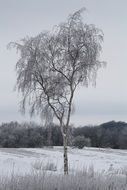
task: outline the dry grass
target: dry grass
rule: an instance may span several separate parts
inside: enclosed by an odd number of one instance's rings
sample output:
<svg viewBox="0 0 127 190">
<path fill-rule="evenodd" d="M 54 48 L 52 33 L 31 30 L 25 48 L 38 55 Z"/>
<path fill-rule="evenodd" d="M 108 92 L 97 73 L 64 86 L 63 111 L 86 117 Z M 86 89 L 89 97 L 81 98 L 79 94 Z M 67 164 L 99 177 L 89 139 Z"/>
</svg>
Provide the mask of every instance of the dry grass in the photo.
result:
<svg viewBox="0 0 127 190">
<path fill-rule="evenodd" d="M 17 174 L 12 173 L 11 177 L 0 177 L 0 190 L 51 190 L 127 190 L 127 172 L 123 171 L 123 170 L 115 172 L 109 175 L 104 174 L 95 173 L 93 168 L 92 167 L 82 172 L 73 173 L 69 175 L 65 176 L 64 175 L 55 173 L 50 171 L 50 172 L 46 170 L 40 170 L 38 169 L 38 165 L 36 170 L 35 167 L 29 175 L 22 176 L 18 176 Z"/>
</svg>

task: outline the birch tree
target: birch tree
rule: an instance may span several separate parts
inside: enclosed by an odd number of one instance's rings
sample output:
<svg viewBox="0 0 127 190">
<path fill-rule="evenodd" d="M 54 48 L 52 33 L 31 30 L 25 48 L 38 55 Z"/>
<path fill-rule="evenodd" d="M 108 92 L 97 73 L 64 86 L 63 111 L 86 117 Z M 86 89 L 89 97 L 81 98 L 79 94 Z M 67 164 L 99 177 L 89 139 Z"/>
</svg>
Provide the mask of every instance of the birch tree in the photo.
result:
<svg viewBox="0 0 127 190">
<path fill-rule="evenodd" d="M 11 46 L 16 47 L 20 54 L 19 59 L 16 64 L 17 78 L 17 88 L 19 92 L 21 92 L 23 98 L 21 104 L 23 111 L 28 107 L 31 115 L 35 114 L 40 114 L 44 118 L 49 121 L 55 118 L 59 121 L 61 131 L 63 139 L 64 159 L 64 174 L 68 174 L 68 158 L 67 149 L 68 137 L 68 133 L 70 118 L 72 111 L 74 93 L 78 86 L 82 85 L 87 86 L 92 82 L 96 82 L 96 76 L 98 69 L 104 64 L 99 59 L 100 53 L 102 48 L 101 43 L 103 40 L 103 34 L 101 30 L 97 28 L 92 24 L 84 24 L 82 17 L 82 11 L 84 10 L 80 10 L 69 16 L 67 20 L 59 25 L 54 27 L 53 31 L 43 32 L 38 35 L 34 37 L 28 37 L 23 39 L 18 43 L 11 43 Z"/>
</svg>

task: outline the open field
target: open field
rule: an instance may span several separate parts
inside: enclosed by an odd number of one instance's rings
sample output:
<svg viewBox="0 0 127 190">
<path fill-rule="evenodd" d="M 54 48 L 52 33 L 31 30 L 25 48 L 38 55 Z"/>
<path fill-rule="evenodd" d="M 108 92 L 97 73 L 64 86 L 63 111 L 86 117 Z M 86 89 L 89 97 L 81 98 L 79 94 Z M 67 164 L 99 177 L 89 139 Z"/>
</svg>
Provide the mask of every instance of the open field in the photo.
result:
<svg viewBox="0 0 127 190">
<path fill-rule="evenodd" d="M 0 151 L 0 174 L 5 175 L 14 172 L 18 172 L 18 174 L 25 174 L 31 172 L 32 169 L 36 169 L 39 170 L 39 166 L 42 170 L 43 169 L 48 166 L 47 165 L 51 164 L 55 167 L 48 170 L 52 170 L 56 173 L 63 173 L 63 152 L 62 147 L 55 147 L 53 148 L 45 148 L 39 149 L 41 148 L 35 149 L 29 148 L 1 148 Z M 74 148 L 69 148 L 69 167 L 70 173 L 76 171 L 80 171 L 85 170 L 85 169 L 90 167 L 94 167 L 94 170 L 98 172 L 109 173 L 117 171 L 122 169 L 127 170 L 127 150 L 120 150 L 91 148 L 78 149 Z"/>
<path fill-rule="evenodd" d="M 62 147 L 46 148 L 46 147 L 41 149 L 25 148 L 0 148 L 0 190 L 25 190 L 23 189 L 32 190 L 94 190 L 127 190 L 127 151 L 125 150 L 100 149 L 96 148 L 85 148 L 81 150 L 74 148 L 69 148 L 69 175 L 67 176 L 62 175 L 63 173 L 63 152 Z"/>
<path fill-rule="evenodd" d="M 62 147 L 55 147 L 53 148 L 31 149 L 25 148 L 0 148 L 0 190 L 25 190 L 23 189 L 32 190 L 94 190 L 127 190 L 127 150 L 120 150 L 89 148 L 85 148 L 81 150 L 73 148 L 69 148 L 69 175 L 67 176 L 62 175 L 63 173 L 63 154 Z"/>
</svg>

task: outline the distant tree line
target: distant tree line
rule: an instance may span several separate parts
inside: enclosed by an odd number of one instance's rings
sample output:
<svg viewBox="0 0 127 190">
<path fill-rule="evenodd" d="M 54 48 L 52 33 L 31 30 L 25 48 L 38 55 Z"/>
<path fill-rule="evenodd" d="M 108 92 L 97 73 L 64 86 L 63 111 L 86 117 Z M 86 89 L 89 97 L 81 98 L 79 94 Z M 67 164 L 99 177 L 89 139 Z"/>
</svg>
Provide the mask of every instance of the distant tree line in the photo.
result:
<svg viewBox="0 0 127 190">
<path fill-rule="evenodd" d="M 19 124 L 18 122 L 12 122 L 8 123 L 4 123 L 0 125 L 0 147 L 15 148 L 26 147 L 28 148 L 33 147 L 33 148 L 37 147 L 50 146 L 62 146 L 63 142 L 61 132 L 59 126 L 53 124 L 52 126 L 44 127 L 35 123 L 23 123 Z M 122 149 L 127 149 L 127 123 L 123 122 L 118 122 L 112 121 L 96 126 L 88 126 L 73 128 L 75 127 L 70 127 L 69 138 L 68 145 L 73 146 L 80 148 L 83 148 L 84 146 L 101 147 L 107 148 Z"/>
<path fill-rule="evenodd" d="M 74 138 L 78 136 L 82 136 L 86 138 L 90 139 L 91 145 L 93 147 L 102 147 L 106 148 L 121 149 L 127 149 L 127 123 L 123 122 L 119 122 L 111 121 L 110 122 L 104 123 L 98 126 L 88 126 L 77 128 L 74 129 L 73 134 Z"/>
<path fill-rule="evenodd" d="M 43 127 L 34 123 L 24 123 L 20 124 L 17 122 L 11 122 L 9 123 L 5 123 L 0 125 L 0 147 L 5 147 L 10 148 L 15 147 L 13 148 L 28 147 L 26 148 L 35 147 L 41 147 L 49 145 L 49 128 Z M 62 138 L 61 133 L 59 129 L 59 126 L 55 125 L 51 129 L 51 134 L 50 145 L 54 146 L 61 145 L 62 145 Z"/>
</svg>

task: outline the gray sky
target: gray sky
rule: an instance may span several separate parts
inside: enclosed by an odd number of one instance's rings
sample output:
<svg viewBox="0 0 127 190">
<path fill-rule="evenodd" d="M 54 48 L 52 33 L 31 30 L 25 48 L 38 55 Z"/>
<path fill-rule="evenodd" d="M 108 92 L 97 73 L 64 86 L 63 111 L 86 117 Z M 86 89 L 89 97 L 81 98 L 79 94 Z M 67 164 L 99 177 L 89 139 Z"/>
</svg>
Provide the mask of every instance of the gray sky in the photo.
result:
<svg viewBox="0 0 127 190">
<path fill-rule="evenodd" d="M 87 12 L 83 14 L 84 22 L 93 24 L 102 29 L 104 33 L 104 38 L 103 51 L 101 59 L 107 62 L 107 66 L 105 69 L 101 69 L 98 73 L 97 84 L 96 88 L 90 86 L 89 88 L 81 88 L 77 90 L 74 100 L 75 108 L 75 112 L 70 122 L 77 126 L 88 124 L 97 124 L 111 120 L 120 121 L 118 120 L 127 121 L 127 0 L 0 0 L 0 123 L 12 121 L 23 121 L 31 119 L 27 116 L 22 116 L 19 112 L 19 104 L 20 98 L 17 93 L 13 91 L 16 80 L 16 74 L 14 69 L 18 56 L 15 50 L 8 51 L 5 46 L 11 41 L 17 41 L 26 36 L 34 36 L 44 30 L 50 30 L 55 25 L 65 20 L 69 14 L 83 7 L 87 7 Z M 34 117 L 32 120 L 37 121 Z"/>
</svg>

